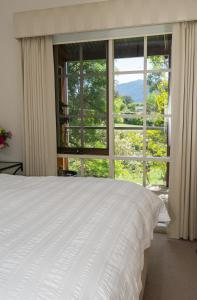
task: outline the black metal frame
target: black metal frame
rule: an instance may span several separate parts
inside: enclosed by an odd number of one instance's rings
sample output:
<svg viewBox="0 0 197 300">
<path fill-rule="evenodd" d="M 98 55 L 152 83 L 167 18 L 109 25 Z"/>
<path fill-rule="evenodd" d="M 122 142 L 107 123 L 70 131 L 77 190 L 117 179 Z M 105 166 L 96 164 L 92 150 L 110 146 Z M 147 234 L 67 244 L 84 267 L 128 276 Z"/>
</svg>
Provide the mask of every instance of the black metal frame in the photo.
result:
<svg viewBox="0 0 197 300">
<path fill-rule="evenodd" d="M 13 173 L 14 176 L 19 170 L 23 171 L 23 164 L 20 162 L 12 162 L 4 161 L 0 161 L 0 165 L 1 163 L 8 164 L 13 164 L 6 167 L 1 168 L 1 165 L 0 168 L 0 173 L 6 170 L 13 169 L 11 168 L 16 168 L 16 169 Z"/>
</svg>

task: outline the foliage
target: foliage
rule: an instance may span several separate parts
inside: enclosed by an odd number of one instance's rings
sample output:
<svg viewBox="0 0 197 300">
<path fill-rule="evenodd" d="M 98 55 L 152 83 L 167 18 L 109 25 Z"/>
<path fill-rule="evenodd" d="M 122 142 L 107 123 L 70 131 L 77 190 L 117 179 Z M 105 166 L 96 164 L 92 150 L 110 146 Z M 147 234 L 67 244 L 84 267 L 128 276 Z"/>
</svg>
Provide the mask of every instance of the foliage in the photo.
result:
<svg viewBox="0 0 197 300">
<path fill-rule="evenodd" d="M 143 180 L 143 165 L 141 162 L 129 160 L 117 160 L 115 163 L 115 178 L 117 179 L 131 181 L 137 183 L 142 184 Z"/>
</svg>

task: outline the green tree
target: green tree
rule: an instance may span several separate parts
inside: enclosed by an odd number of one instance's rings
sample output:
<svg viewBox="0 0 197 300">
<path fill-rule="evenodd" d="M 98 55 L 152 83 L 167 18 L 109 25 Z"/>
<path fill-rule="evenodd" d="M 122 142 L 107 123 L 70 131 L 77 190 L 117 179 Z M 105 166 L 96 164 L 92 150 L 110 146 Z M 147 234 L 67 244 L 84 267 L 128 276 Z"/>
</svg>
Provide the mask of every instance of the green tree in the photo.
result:
<svg viewBox="0 0 197 300">
<path fill-rule="evenodd" d="M 167 109 L 168 105 L 168 97 L 169 99 L 168 90 L 168 72 L 153 72 L 149 73 L 147 78 L 149 89 L 149 95 L 147 101 L 147 114 L 156 113 L 156 118 L 148 119 L 147 125 L 150 126 L 163 127 L 163 130 L 147 130 L 147 154 L 151 156 L 160 157 L 167 156 L 167 143 L 166 136 L 167 134 L 164 128 L 164 114 Z M 147 179 L 150 183 L 152 178 L 156 178 L 158 183 L 165 182 L 166 170 L 166 163 L 150 162 L 147 166 Z M 152 68 L 157 70 L 166 68 L 168 65 L 168 60 L 163 56 L 154 56 L 150 58 L 149 62 Z"/>
</svg>

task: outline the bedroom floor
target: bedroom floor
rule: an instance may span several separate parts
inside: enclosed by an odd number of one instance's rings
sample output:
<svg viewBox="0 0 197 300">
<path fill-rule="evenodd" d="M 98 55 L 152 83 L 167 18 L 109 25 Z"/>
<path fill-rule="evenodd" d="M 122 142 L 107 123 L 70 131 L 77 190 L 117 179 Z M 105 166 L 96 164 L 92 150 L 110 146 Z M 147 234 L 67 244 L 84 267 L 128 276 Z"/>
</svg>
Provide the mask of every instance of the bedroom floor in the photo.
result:
<svg viewBox="0 0 197 300">
<path fill-rule="evenodd" d="M 197 246 L 197 242 L 190 242 L 179 240 L 168 240 L 166 234 L 160 234 L 156 233 L 154 236 L 154 240 L 152 246 L 150 255 L 149 268 L 147 280 L 144 295 L 144 300 L 197 300 L 197 251 L 196 253 Z"/>
</svg>

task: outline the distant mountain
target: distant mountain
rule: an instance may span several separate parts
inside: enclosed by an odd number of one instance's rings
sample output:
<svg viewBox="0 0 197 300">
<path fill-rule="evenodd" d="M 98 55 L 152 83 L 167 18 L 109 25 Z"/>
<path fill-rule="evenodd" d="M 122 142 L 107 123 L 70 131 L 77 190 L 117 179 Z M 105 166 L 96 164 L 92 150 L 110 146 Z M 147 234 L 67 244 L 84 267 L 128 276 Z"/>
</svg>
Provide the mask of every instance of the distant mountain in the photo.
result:
<svg viewBox="0 0 197 300">
<path fill-rule="evenodd" d="M 119 84 L 116 85 L 116 89 L 119 95 L 122 96 L 130 96 L 133 100 L 135 102 L 139 102 L 139 103 L 143 101 L 144 95 L 144 88 L 143 90 L 144 81 L 139 79 L 139 80 L 129 82 L 125 83 Z"/>
</svg>

